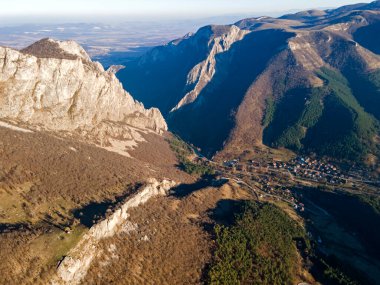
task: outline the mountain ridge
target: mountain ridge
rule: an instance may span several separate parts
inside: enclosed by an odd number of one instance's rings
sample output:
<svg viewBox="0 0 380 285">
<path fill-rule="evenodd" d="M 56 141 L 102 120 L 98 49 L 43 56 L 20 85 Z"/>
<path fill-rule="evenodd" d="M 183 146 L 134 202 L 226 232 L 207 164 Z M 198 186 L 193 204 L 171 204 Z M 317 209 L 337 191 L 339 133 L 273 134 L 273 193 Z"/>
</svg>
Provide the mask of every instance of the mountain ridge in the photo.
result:
<svg viewBox="0 0 380 285">
<path fill-rule="evenodd" d="M 169 128 L 202 149 L 204 153 L 211 156 L 220 151 L 225 154 L 235 154 L 258 144 L 264 144 L 275 147 L 287 147 L 298 151 L 315 152 L 338 158 L 349 159 L 358 156 L 363 158 L 369 155 L 378 156 L 379 152 L 373 141 L 378 134 L 378 113 L 375 109 L 379 97 L 376 85 L 377 72 L 380 68 L 379 45 L 368 32 L 375 34 L 379 27 L 380 19 L 379 0 L 369 4 L 364 4 L 323 11 L 307 11 L 277 18 L 263 17 L 243 19 L 231 25 L 221 26 L 208 26 L 201 28 L 193 35 L 187 35 L 164 46 L 154 48 L 144 56 L 117 74 L 127 90 L 149 106 L 157 106 L 168 120 Z M 357 130 L 356 122 L 347 128 L 347 133 L 340 138 L 336 138 L 336 144 L 342 146 L 353 143 L 355 150 L 360 144 L 369 145 L 360 150 L 356 150 L 345 154 L 337 152 L 328 154 L 310 144 L 314 139 L 303 133 L 322 126 L 315 124 L 327 114 L 320 115 L 312 125 L 292 127 L 297 120 L 290 121 L 280 128 L 275 128 L 265 115 L 268 101 L 273 101 L 276 107 L 281 107 L 280 101 L 292 100 L 303 93 L 311 97 L 303 102 L 298 99 L 302 109 L 307 110 L 308 101 L 319 95 L 322 101 L 335 95 L 321 96 L 328 89 L 330 94 L 335 94 L 325 77 L 320 75 L 327 69 L 336 72 L 347 79 L 344 84 L 352 94 L 347 96 L 351 98 L 345 103 L 339 99 L 341 105 L 356 117 L 367 122 L 371 131 Z M 288 129 L 301 138 L 296 144 L 287 140 L 278 140 Z M 217 37 L 229 42 L 228 49 L 219 49 L 220 53 L 215 53 Z M 231 34 L 231 30 L 244 36 L 234 38 Z M 365 86 L 368 94 L 362 94 L 358 88 Z M 140 87 L 143 81 L 151 83 L 149 87 Z M 271 132 L 281 132 L 272 137 L 267 135 Z M 367 129 L 362 123 L 359 128 Z M 202 137 L 206 132 L 208 137 Z"/>
</svg>

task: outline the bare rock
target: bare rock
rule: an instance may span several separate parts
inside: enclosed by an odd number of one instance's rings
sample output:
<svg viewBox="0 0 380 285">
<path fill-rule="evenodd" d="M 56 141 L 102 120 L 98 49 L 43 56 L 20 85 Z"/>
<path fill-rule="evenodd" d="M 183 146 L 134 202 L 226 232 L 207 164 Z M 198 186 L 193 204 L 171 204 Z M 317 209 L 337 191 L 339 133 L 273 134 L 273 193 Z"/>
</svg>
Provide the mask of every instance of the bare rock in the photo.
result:
<svg viewBox="0 0 380 285">
<path fill-rule="evenodd" d="M 119 71 L 125 68 L 125 66 L 123 65 L 111 65 L 107 70 L 107 72 L 110 72 L 115 74 Z"/>
<path fill-rule="evenodd" d="M 20 52 L 10 48 L 0 47 L 0 118 L 21 122 L 47 130 L 75 132 L 104 142 L 109 137 L 124 135 L 128 136 L 130 127 L 160 133 L 168 128 L 166 123 L 158 109 L 153 108 L 148 110 L 140 103 L 134 100 L 131 95 L 124 90 L 121 84 L 112 72 L 106 72 L 100 63 L 91 61 L 88 55 L 79 45 L 72 41 L 62 42 L 49 39 L 43 39 Z"/>
</svg>

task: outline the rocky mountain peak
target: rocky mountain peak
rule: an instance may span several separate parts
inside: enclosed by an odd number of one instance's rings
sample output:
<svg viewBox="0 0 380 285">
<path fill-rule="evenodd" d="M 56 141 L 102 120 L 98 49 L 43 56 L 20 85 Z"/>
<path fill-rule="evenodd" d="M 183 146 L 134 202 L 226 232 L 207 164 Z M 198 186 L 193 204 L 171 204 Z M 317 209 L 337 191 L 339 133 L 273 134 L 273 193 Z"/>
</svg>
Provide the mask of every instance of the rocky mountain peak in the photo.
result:
<svg viewBox="0 0 380 285">
<path fill-rule="evenodd" d="M 0 47 L 0 108 L 0 118 L 26 124 L 32 128 L 44 129 L 50 131 L 76 133 L 88 140 L 104 146 L 109 146 L 114 139 L 131 140 L 142 139 L 136 130 L 160 133 L 168 128 L 166 123 L 158 109 L 152 108 L 148 110 L 140 103 L 134 100 L 130 94 L 126 92 L 114 73 L 105 71 L 99 62 L 92 62 L 82 47 L 72 41 L 61 42 L 49 39 L 43 39 L 20 52 L 10 48 Z"/>
<path fill-rule="evenodd" d="M 49 38 L 45 38 L 21 50 L 21 52 L 40 58 L 50 58 L 65 59 L 74 60 L 79 58 L 86 61 L 91 61 L 90 57 L 86 52 L 79 44 L 74 41 L 70 40 L 66 41 L 60 41 Z"/>
<path fill-rule="evenodd" d="M 177 110 L 184 106 L 194 102 L 202 91 L 213 78 L 216 72 L 216 66 L 217 62 L 216 58 L 218 54 L 228 51 L 234 43 L 241 40 L 249 31 L 242 30 L 238 27 L 234 25 L 229 26 L 209 26 L 213 33 L 213 35 L 209 41 L 208 45 L 210 50 L 207 58 L 195 66 L 187 75 L 186 85 L 184 89 L 186 93 L 183 97 L 171 111 L 172 112 Z"/>
</svg>

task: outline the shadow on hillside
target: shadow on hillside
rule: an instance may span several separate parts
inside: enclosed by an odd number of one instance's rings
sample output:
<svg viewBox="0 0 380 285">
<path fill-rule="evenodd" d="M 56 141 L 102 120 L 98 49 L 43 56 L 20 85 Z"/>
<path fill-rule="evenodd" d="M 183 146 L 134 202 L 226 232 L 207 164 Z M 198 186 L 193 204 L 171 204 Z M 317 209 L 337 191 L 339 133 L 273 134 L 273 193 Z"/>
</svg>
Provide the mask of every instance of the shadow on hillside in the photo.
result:
<svg viewBox="0 0 380 285">
<path fill-rule="evenodd" d="M 30 231 L 31 229 L 30 225 L 26 223 L 17 223 L 11 224 L 13 223 L 0 223 L 0 234 L 7 233 L 15 232 L 20 231 Z"/>
<path fill-rule="evenodd" d="M 209 216 L 215 223 L 227 226 L 233 224 L 235 219 L 235 214 L 240 212 L 241 210 L 243 200 L 242 200 L 223 199 L 225 200 L 220 200 L 217 204 L 215 208 L 209 211 Z"/>
<path fill-rule="evenodd" d="M 277 54 L 286 44 L 288 39 L 294 35 L 293 33 L 282 31 L 284 30 L 266 30 L 264 31 L 256 31 L 247 35 L 240 41 L 235 42 L 230 49 L 215 56 L 216 63 L 215 68 L 215 74 L 205 88 L 202 89 L 196 100 L 193 104 L 189 104 L 170 114 L 167 118 L 169 129 L 173 130 L 177 133 L 184 139 L 191 142 L 201 148 L 203 152 L 208 156 L 212 156 L 215 152 L 223 147 L 223 143 L 228 137 L 235 124 L 235 114 L 252 84 L 260 74 L 264 71 L 274 54 Z"/>
<path fill-rule="evenodd" d="M 126 186 L 123 194 L 114 197 L 112 200 L 96 201 L 90 203 L 81 208 L 74 210 L 73 214 L 76 219 L 79 219 L 81 224 L 89 228 L 99 221 L 107 217 L 107 214 L 113 213 L 115 209 L 123 204 L 125 200 L 138 190 L 143 184 L 138 183 L 132 186 L 128 185 Z"/>
<path fill-rule="evenodd" d="M 173 196 L 177 198 L 183 198 L 195 192 L 207 187 L 212 186 L 212 178 L 206 177 L 208 178 L 203 178 L 191 184 L 181 184 L 171 189 L 171 196 Z"/>
<path fill-rule="evenodd" d="M 242 200 L 223 199 L 218 202 L 215 208 L 209 210 L 208 215 L 212 221 L 210 222 L 206 222 L 202 223 L 202 226 L 205 231 L 208 232 L 212 240 L 216 240 L 215 228 L 215 224 L 223 225 L 225 226 L 229 226 L 233 224 L 235 219 L 234 218 L 236 213 L 240 213 L 242 205 Z M 209 278 L 209 272 L 211 268 L 212 262 L 211 260 L 210 262 L 206 263 L 202 269 L 201 280 L 206 284 Z"/>
</svg>

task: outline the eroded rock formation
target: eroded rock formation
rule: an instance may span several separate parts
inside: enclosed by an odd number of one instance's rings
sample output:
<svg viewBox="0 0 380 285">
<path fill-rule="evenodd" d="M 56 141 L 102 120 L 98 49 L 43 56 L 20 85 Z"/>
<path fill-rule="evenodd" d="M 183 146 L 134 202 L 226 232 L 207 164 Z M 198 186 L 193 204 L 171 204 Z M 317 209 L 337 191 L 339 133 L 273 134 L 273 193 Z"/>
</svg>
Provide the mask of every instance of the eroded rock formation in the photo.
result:
<svg viewBox="0 0 380 285">
<path fill-rule="evenodd" d="M 160 133 L 168 128 L 158 109 L 152 108 L 148 110 L 140 103 L 134 100 L 131 95 L 127 93 L 112 71 L 105 71 L 99 62 L 92 62 L 87 54 L 79 45 L 72 41 L 64 42 L 55 41 L 50 39 L 44 39 L 21 51 L 0 46 L 0 118 L 6 119 L 16 122 L 21 122 L 47 130 L 75 132 L 88 138 L 92 138 L 103 145 L 107 144 L 110 137 L 126 139 L 133 139 L 132 127 Z"/>
<path fill-rule="evenodd" d="M 124 229 L 123 225 L 128 224 L 129 210 L 145 203 L 150 199 L 156 196 L 162 195 L 166 195 L 170 188 L 174 186 L 176 182 L 165 180 L 159 182 L 154 179 L 150 179 L 147 184 L 140 189 L 140 191 L 129 199 L 108 218 L 93 226 L 85 236 L 81 240 L 76 247 L 74 247 L 64 259 L 58 267 L 57 274 L 50 283 L 55 285 L 64 284 L 71 285 L 80 284 L 81 280 L 86 276 L 87 271 L 90 266 L 93 259 L 98 255 L 102 255 L 102 250 L 97 247 L 100 241 L 106 238 L 111 237 Z"/>
</svg>

